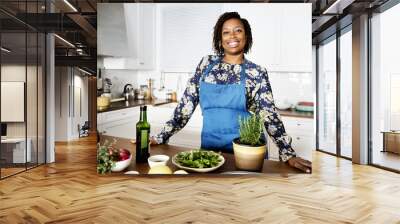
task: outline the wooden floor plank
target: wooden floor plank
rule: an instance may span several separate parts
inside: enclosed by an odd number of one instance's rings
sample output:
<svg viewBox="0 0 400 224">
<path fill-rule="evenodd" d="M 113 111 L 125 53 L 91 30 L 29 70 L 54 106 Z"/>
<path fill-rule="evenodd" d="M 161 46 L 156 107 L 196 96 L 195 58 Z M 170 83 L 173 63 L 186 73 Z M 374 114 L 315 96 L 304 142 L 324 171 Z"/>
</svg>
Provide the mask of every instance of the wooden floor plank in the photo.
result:
<svg viewBox="0 0 400 224">
<path fill-rule="evenodd" d="M 276 174 L 257 177 L 227 177 L 221 178 L 189 177 L 153 178 L 126 176 L 101 176 L 96 173 L 96 144 L 94 136 L 69 143 L 56 143 L 56 163 L 42 166 L 0 181 L 0 223 L 179 223 L 388 223 L 400 223 L 400 175 L 369 166 L 355 165 L 348 161 L 318 152 L 314 153 L 312 175 L 304 174 L 282 177 Z"/>
</svg>

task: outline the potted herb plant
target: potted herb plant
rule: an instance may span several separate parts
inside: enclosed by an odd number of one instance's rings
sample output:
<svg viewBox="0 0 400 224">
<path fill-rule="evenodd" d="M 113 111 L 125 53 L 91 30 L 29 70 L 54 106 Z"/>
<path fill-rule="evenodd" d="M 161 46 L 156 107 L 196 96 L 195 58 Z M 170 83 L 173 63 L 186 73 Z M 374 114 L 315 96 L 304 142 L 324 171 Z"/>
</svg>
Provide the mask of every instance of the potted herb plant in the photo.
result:
<svg viewBox="0 0 400 224">
<path fill-rule="evenodd" d="M 263 134 L 263 116 L 254 114 L 251 114 L 250 116 L 243 118 L 239 118 L 239 131 L 240 137 L 233 140 L 233 148 L 235 160 L 235 164 L 238 169 L 252 171 L 261 170 L 263 165 L 266 152 L 267 148 L 266 145 L 266 141 L 262 138 Z"/>
</svg>

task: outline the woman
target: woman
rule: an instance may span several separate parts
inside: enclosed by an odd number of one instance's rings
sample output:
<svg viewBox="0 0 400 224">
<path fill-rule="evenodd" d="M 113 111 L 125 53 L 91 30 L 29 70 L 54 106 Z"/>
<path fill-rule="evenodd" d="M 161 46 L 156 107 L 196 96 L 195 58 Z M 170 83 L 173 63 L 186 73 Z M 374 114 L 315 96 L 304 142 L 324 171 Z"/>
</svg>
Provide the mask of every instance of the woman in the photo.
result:
<svg viewBox="0 0 400 224">
<path fill-rule="evenodd" d="M 174 112 L 173 118 L 167 121 L 162 131 L 151 139 L 151 144 L 165 144 L 173 134 L 177 132 L 187 124 L 198 103 L 200 103 L 203 115 L 203 128 L 201 136 L 201 148 L 217 149 L 226 152 L 232 152 L 232 140 L 239 136 L 238 123 L 238 116 L 245 116 L 251 111 L 257 114 L 261 112 L 267 114 L 264 124 L 267 131 L 279 148 L 280 160 L 286 162 L 290 165 L 306 172 L 311 172 L 311 162 L 296 156 L 295 152 L 291 147 L 282 122 L 275 106 L 266 69 L 255 64 L 245 58 L 244 54 L 249 52 L 252 45 L 252 37 L 250 25 L 246 19 L 241 18 L 237 12 L 228 12 L 221 15 L 214 28 L 213 41 L 213 48 L 217 55 L 210 55 L 203 58 L 197 67 L 194 76 L 190 78 L 184 94 Z"/>
</svg>

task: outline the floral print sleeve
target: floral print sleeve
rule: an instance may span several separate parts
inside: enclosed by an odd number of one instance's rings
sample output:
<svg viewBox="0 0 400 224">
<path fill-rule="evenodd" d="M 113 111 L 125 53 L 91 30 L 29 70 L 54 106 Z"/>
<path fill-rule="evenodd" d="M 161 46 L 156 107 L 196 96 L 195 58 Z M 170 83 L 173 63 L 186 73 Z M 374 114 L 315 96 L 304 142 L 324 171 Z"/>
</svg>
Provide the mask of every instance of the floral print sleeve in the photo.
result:
<svg viewBox="0 0 400 224">
<path fill-rule="evenodd" d="M 170 137 L 180 130 L 186 125 L 194 111 L 199 101 L 199 84 L 203 68 L 208 61 L 206 56 L 200 62 L 196 69 L 195 73 L 189 80 L 186 88 L 183 95 L 174 111 L 173 115 L 171 119 L 167 121 L 162 130 L 158 135 L 154 136 L 156 141 L 160 144 L 167 143 Z"/>
<path fill-rule="evenodd" d="M 254 96 L 255 108 L 256 113 L 265 113 L 265 119 L 264 124 L 266 130 L 273 140 L 279 149 L 279 156 L 280 160 L 285 162 L 291 158 L 296 156 L 296 154 L 289 143 L 289 137 L 286 133 L 282 122 L 279 114 L 275 106 L 271 87 L 266 70 L 261 68 L 262 74 L 258 76 L 258 83 L 259 87 L 257 91 Z"/>
</svg>

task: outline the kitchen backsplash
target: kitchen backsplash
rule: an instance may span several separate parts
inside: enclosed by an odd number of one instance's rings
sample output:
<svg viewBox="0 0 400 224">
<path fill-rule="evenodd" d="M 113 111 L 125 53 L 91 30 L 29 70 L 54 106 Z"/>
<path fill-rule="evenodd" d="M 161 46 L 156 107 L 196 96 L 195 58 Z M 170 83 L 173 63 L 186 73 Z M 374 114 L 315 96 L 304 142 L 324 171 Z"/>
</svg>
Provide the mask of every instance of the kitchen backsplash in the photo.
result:
<svg viewBox="0 0 400 224">
<path fill-rule="evenodd" d="M 157 89 L 159 89 L 163 86 L 167 90 L 177 91 L 178 99 L 181 97 L 184 91 L 188 80 L 192 75 L 192 73 L 177 73 L 171 72 L 161 73 L 157 71 L 146 71 L 124 70 L 106 70 L 103 78 L 106 77 L 110 78 L 112 82 L 112 98 L 119 97 L 123 90 L 124 85 L 127 83 L 131 83 L 135 88 L 139 88 L 142 85 L 146 85 L 149 78 L 154 80 L 153 86 Z M 269 72 L 269 77 L 271 84 L 275 101 L 281 104 L 287 102 L 293 104 L 295 104 L 300 101 L 307 101 L 314 102 L 315 83 L 312 73 L 297 73 L 273 72 Z"/>
<path fill-rule="evenodd" d="M 138 75 L 137 76 L 138 71 L 134 70 L 102 70 L 102 77 L 103 79 L 108 78 L 110 79 L 112 83 L 111 90 L 112 98 L 117 98 L 122 97 L 123 90 L 125 85 L 129 83 L 133 85 L 134 89 L 139 87 L 137 83 L 138 83 L 137 79 Z"/>
<path fill-rule="evenodd" d="M 269 78 L 272 88 L 274 98 L 275 102 L 282 104 L 286 101 L 291 104 L 295 104 L 300 101 L 307 101 L 312 102 L 314 101 L 315 83 L 312 73 L 285 73 L 281 72 L 277 73 L 275 72 L 271 72 L 267 74 L 269 74 Z"/>
</svg>

